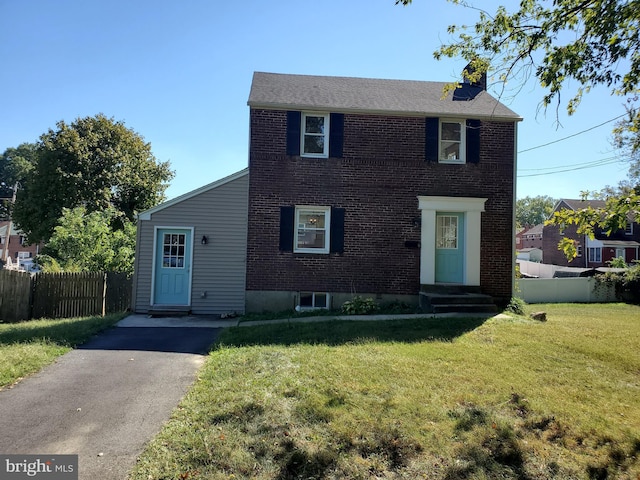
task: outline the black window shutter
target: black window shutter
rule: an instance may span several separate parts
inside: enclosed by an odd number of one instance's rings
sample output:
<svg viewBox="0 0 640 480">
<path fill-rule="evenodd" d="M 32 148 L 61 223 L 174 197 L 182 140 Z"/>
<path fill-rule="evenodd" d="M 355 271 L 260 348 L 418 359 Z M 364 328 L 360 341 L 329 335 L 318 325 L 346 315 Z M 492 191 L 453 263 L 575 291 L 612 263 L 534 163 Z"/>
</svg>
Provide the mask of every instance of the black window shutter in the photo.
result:
<svg viewBox="0 0 640 480">
<path fill-rule="evenodd" d="M 470 119 L 466 121 L 466 163 L 479 163 L 480 155 L 480 138 L 481 124 L 480 120 Z"/>
<path fill-rule="evenodd" d="M 286 155 L 300 155 L 301 133 L 301 111 L 287 111 L 287 122 Z"/>
<path fill-rule="evenodd" d="M 330 126 L 329 149 L 329 157 L 342 158 L 343 156 L 343 148 L 344 126 L 344 114 L 338 113 L 330 113 Z"/>
<path fill-rule="evenodd" d="M 425 160 L 428 162 L 438 162 L 439 142 L 439 118 L 435 117 L 427 117 L 425 120 Z"/>
<path fill-rule="evenodd" d="M 344 230 L 345 208 L 332 208 L 331 210 L 330 231 L 330 253 L 344 253 Z"/>
<path fill-rule="evenodd" d="M 280 209 L 280 230 L 279 249 L 282 251 L 293 251 L 295 230 L 294 232 L 295 214 L 295 207 L 291 206 L 282 206 Z"/>
</svg>

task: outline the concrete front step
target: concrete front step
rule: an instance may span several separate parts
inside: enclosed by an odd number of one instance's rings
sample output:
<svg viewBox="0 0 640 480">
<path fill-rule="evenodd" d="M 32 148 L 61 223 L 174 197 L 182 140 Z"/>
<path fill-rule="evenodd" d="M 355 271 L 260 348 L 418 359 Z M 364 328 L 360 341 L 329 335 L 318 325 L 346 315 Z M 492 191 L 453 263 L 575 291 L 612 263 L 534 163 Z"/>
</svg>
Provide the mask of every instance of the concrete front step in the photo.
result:
<svg viewBox="0 0 640 480">
<path fill-rule="evenodd" d="M 438 304 L 431 306 L 432 313 L 436 314 L 447 313 L 497 313 L 498 309 L 495 304 Z"/>
<path fill-rule="evenodd" d="M 190 307 L 186 306 L 169 306 L 157 306 L 151 307 L 148 313 L 150 316 L 157 317 L 165 317 L 172 316 L 170 317 L 184 316 L 188 316 L 191 312 Z"/>
<path fill-rule="evenodd" d="M 424 311 L 432 313 L 450 313 L 454 312 L 461 313 L 496 313 L 498 310 L 491 296 L 478 293 L 460 292 L 462 293 L 439 293 L 420 291 L 420 306 Z"/>
</svg>

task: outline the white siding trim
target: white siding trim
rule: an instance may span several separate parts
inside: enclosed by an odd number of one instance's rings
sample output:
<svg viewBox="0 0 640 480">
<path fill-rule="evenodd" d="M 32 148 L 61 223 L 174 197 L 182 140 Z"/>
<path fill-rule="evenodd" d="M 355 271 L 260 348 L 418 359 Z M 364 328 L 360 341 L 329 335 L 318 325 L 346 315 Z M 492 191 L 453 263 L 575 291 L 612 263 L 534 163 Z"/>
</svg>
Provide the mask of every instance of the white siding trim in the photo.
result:
<svg viewBox="0 0 640 480">
<path fill-rule="evenodd" d="M 427 196 L 419 196 L 418 199 L 422 217 L 421 238 L 420 283 L 427 285 L 435 285 L 435 259 L 436 247 L 435 243 L 436 217 L 437 212 L 464 212 L 465 229 L 464 280 L 463 285 L 480 286 L 480 256 L 481 234 L 481 214 L 484 210 L 484 205 L 488 198 Z"/>
<path fill-rule="evenodd" d="M 156 258 L 157 250 L 158 230 L 164 229 L 187 230 L 191 232 L 190 258 L 189 259 L 189 270 L 188 274 L 189 278 L 188 287 L 188 303 L 184 306 L 191 306 L 192 300 L 193 266 L 194 240 L 194 227 L 178 226 L 154 226 L 153 237 L 152 275 L 151 278 L 150 306 L 155 306 L 155 288 L 156 272 L 157 256 Z"/>
</svg>

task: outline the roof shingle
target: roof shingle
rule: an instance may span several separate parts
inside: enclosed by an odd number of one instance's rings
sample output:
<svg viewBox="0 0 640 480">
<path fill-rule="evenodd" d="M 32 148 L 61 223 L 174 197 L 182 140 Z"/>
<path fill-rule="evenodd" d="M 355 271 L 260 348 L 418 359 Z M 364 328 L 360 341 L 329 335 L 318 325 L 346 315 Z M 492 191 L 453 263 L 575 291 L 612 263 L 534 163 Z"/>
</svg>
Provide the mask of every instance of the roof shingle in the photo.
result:
<svg viewBox="0 0 640 480">
<path fill-rule="evenodd" d="M 446 82 L 437 82 L 320 76 L 300 75 L 254 72 L 248 105 L 255 108 L 291 109 L 327 111 L 337 111 L 347 113 L 372 113 L 423 116 L 452 116 L 456 117 L 518 121 L 522 118 L 490 95 L 487 91 L 482 91 L 471 100 L 453 100 L 451 93 L 443 98 L 442 95 Z"/>
</svg>

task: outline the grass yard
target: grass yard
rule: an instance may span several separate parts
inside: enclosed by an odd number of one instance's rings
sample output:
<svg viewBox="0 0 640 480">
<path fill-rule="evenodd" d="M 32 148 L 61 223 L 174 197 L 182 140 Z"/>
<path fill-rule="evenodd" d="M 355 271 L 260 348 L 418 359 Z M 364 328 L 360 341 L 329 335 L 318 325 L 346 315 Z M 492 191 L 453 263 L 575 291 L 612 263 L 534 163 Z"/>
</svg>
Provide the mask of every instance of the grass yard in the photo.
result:
<svg viewBox="0 0 640 480">
<path fill-rule="evenodd" d="M 640 479 L 640 307 L 621 304 L 603 305 L 535 305 L 529 309 L 547 311 L 546 324 L 520 317 L 494 318 L 487 321 L 464 319 L 274 325 L 226 330 L 199 375 L 199 379 L 160 434 L 148 446 L 131 475 L 135 480 L 170 479 L 357 479 L 380 478 L 409 479 Z"/>
<path fill-rule="evenodd" d="M 13 384 L 22 378 L 38 371 L 52 362 L 58 357 L 69 351 L 75 346 L 83 343 L 97 333 L 112 326 L 125 316 L 122 314 L 114 314 L 103 317 L 91 317 L 56 320 L 35 320 L 18 323 L 0 323 L 0 389 Z"/>
</svg>

